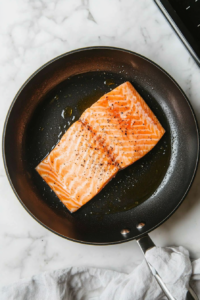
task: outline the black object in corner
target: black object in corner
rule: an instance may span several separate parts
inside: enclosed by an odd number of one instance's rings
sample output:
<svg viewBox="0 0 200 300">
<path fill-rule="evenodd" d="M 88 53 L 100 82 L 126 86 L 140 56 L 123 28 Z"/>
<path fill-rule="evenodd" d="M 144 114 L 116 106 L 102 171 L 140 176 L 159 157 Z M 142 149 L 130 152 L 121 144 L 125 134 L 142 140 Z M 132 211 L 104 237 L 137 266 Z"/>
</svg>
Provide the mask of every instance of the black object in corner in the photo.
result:
<svg viewBox="0 0 200 300">
<path fill-rule="evenodd" d="M 199 66 L 200 66 L 200 0 L 154 0 L 172 26 L 183 42 Z"/>
</svg>

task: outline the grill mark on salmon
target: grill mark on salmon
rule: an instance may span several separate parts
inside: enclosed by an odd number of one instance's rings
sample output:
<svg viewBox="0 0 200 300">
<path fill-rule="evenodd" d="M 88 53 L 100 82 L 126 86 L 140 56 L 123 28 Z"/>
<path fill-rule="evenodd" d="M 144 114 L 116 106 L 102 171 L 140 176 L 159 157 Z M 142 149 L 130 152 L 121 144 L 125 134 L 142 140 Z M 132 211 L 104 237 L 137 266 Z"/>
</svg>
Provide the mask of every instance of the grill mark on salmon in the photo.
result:
<svg viewBox="0 0 200 300">
<path fill-rule="evenodd" d="M 142 157 L 152 149 L 162 137 L 165 131 L 153 113 L 141 97 L 128 81 L 102 97 L 82 114 L 79 120 L 73 124 L 63 136 L 61 140 L 51 152 L 36 168 L 37 171 L 57 195 L 67 208 L 72 212 L 74 212 L 94 197 L 116 174 L 121 169 L 126 167 Z"/>
</svg>

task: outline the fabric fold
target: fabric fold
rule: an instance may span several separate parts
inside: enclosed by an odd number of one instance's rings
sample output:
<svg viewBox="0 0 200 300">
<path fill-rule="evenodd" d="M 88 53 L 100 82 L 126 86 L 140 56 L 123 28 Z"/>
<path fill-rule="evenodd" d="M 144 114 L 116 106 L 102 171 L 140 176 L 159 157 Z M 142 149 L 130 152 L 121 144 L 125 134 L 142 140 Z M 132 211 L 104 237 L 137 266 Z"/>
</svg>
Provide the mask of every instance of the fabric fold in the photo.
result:
<svg viewBox="0 0 200 300">
<path fill-rule="evenodd" d="M 155 279 L 151 273 L 145 260 L 128 274 L 121 273 L 109 270 L 80 267 L 75 267 L 48 272 L 35 276 L 29 279 L 25 279 L 21 280 L 17 283 L 4 287 L 0 289 L 0 300 L 38 300 L 42 299 L 55 300 L 143 300 L 163 300 L 167 299 L 164 295 Z M 156 270 L 174 297 L 178 300 L 184 300 L 189 285 L 191 285 L 200 298 L 200 259 L 191 262 L 188 251 L 182 247 L 162 248 L 156 247 L 146 252 L 146 259 Z"/>
</svg>

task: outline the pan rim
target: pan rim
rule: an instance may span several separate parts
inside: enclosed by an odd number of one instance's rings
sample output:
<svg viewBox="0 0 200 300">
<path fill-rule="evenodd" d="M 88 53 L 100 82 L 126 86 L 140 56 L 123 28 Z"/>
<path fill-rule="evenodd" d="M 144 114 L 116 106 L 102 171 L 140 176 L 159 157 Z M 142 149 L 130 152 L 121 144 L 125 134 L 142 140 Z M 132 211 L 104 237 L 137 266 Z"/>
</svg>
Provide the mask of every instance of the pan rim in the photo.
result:
<svg viewBox="0 0 200 300">
<path fill-rule="evenodd" d="M 190 189 L 195 178 L 196 173 L 198 168 L 200 151 L 200 133 L 198 124 L 197 119 L 192 106 L 188 98 L 182 89 L 170 74 L 167 73 L 163 68 L 158 65 L 153 61 L 146 57 L 133 51 L 121 48 L 109 46 L 93 46 L 91 47 L 85 47 L 76 49 L 62 54 L 50 60 L 41 66 L 34 72 L 30 75 L 17 92 L 14 97 L 7 113 L 4 124 L 2 138 L 2 153 L 4 166 L 7 177 L 10 185 L 14 193 L 19 201 L 23 207 L 30 215 L 34 219 L 41 225 L 53 233 L 61 237 L 74 242 L 82 244 L 91 245 L 102 246 L 119 244 L 123 243 L 140 238 L 142 236 L 152 231 L 161 225 L 172 216 L 174 212 L 178 209 L 186 197 Z M 181 93 L 185 99 L 189 107 L 192 114 L 196 129 L 197 143 L 197 154 L 196 158 L 195 167 L 189 184 L 183 196 L 180 200 L 175 208 L 160 222 L 150 229 L 143 232 L 134 237 L 126 238 L 113 242 L 98 243 L 96 242 L 90 242 L 74 239 L 61 234 L 55 231 L 43 223 L 37 218 L 33 215 L 31 211 L 27 208 L 19 196 L 12 182 L 9 172 L 6 159 L 5 145 L 6 135 L 7 126 L 11 112 L 21 92 L 30 81 L 42 70 L 52 63 L 66 56 L 79 52 L 89 51 L 91 50 L 115 50 L 132 54 L 141 58 L 152 64 L 161 71 L 174 83 Z"/>
</svg>

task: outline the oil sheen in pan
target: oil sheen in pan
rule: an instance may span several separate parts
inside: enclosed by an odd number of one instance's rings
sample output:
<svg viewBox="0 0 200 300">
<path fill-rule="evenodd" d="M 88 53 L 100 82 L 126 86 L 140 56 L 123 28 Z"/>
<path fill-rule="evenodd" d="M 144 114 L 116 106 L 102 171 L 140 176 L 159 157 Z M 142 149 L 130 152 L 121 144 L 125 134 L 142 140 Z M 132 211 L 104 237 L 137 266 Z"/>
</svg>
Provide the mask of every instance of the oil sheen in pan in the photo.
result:
<svg viewBox="0 0 200 300">
<path fill-rule="evenodd" d="M 48 186 L 35 171 L 37 164 L 53 149 L 64 133 L 70 126 L 74 122 L 78 119 L 85 109 L 89 107 L 103 95 L 127 80 L 118 74 L 101 72 L 92 72 L 87 74 L 77 75 L 64 81 L 48 94 L 36 110 L 29 124 L 25 140 L 28 150 L 26 154 L 26 158 L 30 175 L 34 181 L 35 187 L 42 198 L 52 209 L 56 209 L 58 213 L 64 215 L 68 211 Z M 73 215 L 78 217 L 79 214 L 89 215 L 96 214 L 100 215 L 117 213 L 131 209 L 148 199 L 155 191 L 162 181 L 169 165 L 171 153 L 170 134 L 169 125 L 167 119 L 155 100 L 145 91 L 134 82 L 132 83 L 153 111 L 165 129 L 166 133 L 156 147 L 144 157 L 127 168 L 119 172 L 107 185 L 102 191 Z"/>
</svg>

